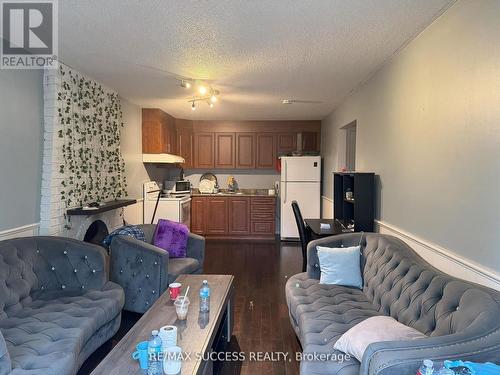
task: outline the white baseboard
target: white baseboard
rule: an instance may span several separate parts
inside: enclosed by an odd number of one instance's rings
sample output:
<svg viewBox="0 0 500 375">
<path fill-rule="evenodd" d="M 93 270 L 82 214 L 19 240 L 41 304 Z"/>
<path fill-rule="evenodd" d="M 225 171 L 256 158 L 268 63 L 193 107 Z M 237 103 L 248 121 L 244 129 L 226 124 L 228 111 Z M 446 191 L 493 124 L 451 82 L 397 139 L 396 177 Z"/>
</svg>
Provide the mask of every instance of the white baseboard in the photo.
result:
<svg viewBox="0 0 500 375">
<path fill-rule="evenodd" d="M 465 258 L 460 256 L 449 250 L 420 238 L 384 221 L 375 220 L 375 231 L 384 234 L 392 235 L 399 238 L 408 244 L 408 245 L 433 266 L 453 276 L 493 288 L 500 291 L 500 275 L 494 271 L 479 265 Z"/>
<path fill-rule="evenodd" d="M 321 203 L 321 208 L 322 218 L 325 219 L 333 219 L 333 200 L 325 196 L 322 196 Z"/>
<path fill-rule="evenodd" d="M 0 231 L 0 241 L 3 240 L 20 237 L 25 237 L 38 235 L 39 231 L 39 223 L 32 223 L 34 224 L 30 224 L 19 227 L 6 230 Z"/>
</svg>

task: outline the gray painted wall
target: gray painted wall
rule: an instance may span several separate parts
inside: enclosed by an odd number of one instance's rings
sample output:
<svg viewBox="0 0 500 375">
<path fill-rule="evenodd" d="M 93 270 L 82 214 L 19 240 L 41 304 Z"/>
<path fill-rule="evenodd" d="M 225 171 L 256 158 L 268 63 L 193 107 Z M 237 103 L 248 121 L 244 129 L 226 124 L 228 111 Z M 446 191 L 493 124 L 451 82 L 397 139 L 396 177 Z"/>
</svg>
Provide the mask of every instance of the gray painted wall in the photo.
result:
<svg viewBox="0 0 500 375">
<path fill-rule="evenodd" d="M 500 66 L 500 2 L 495 0 L 459 1 L 407 46 L 329 116 L 322 123 L 322 149 L 325 167 L 323 194 L 332 198 L 332 172 L 343 166 L 345 147 L 344 135 L 341 127 L 357 119 L 357 140 L 356 163 L 358 171 L 374 171 L 379 175 L 378 194 L 379 205 L 377 217 L 406 231 L 440 245 L 490 269 L 500 270 Z"/>
<path fill-rule="evenodd" d="M 39 222 L 39 216 L 42 156 L 43 118 L 43 72 L 36 70 L 0 70 L 0 205 L 1 209 L 0 220 L 0 231 Z"/>
</svg>

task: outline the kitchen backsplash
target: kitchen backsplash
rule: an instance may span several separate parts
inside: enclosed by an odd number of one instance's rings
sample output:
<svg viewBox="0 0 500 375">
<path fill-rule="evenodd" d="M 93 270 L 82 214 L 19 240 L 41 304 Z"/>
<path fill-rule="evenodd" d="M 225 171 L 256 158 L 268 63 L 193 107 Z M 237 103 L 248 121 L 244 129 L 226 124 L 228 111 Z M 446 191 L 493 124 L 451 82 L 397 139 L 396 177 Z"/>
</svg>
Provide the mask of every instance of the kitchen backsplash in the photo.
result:
<svg viewBox="0 0 500 375">
<path fill-rule="evenodd" d="M 240 170 L 218 170 L 217 173 L 214 173 L 217 178 L 220 188 L 227 188 L 227 176 L 233 176 L 238 184 L 238 187 L 242 189 L 272 189 L 274 186 L 274 182 L 279 180 L 279 174 L 275 171 L 248 170 L 244 171 Z M 197 189 L 200 178 L 205 171 L 195 170 L 185 170 L 185 178 L 190 181 L 193 187 Z M 211 172 L 210 170 L 205 172 Z"/>
</svg>

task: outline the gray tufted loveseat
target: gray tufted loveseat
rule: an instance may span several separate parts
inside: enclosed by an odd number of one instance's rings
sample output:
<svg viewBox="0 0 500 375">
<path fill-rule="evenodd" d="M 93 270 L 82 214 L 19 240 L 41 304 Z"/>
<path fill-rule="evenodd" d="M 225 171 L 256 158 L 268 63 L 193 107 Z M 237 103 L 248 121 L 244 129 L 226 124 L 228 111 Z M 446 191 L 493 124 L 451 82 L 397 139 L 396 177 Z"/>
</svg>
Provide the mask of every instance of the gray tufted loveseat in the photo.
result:
<svg viewBox="0 0 500 375">
<path fill-rule="evenodd" d="M 311 354 L 301 364 L 301 374 L 384 375 L 414 375 L 423 359 L 429 358 L 434 360 L 459 359 L 481 362 L 489 361 L 500 363 L 500 292 L 452 277 L 432 267 L 403 242 L 395 237 L 378 234 L 362 234 L 356 233 L 335 236 L 313 241 L 308 246 L 308 260 L 307 273 L 301 273 L 289 278 L 286 287 L 286 295 L 291 322 L 302 345 L 303 351 Z M 334 344 L 344 332 L 365 319 L 378 315 L 387 315 L 426 334 L 428 338 L 409 341 L 378 342 L 368 346 L 360 364 L 356 359 L 343 360 L 333 348 Z M 361 263 L 364 285 L 362 290 L 340 286 L 319 284 L 320 272 L 316 246 L 342 247 L 355 246 L 361 243 L 362 250 Z M 311 353 L 330 353 L 330 358 L 313 357 Z"/>
<path fill-rule="evenodd" d="M 122 288 L 108 280 L 106 265 L 106 254 L 103 248 L 83 242 L 59 237 L 29 237 L 0 241 L 0 375 L 66 375 L 75 374 L 88 356 L 116 333 L 120 325 L 124 296 Z"/>
<path fill-rule="evenodd" d="M 125 310 L 140 313 L 147 311 L 151 306 L 176 278 L 181 274 L 189 274 L 202 273 L 205 248 L 205 238 L 189 232 L 186 258 L 169 258 L 168 252 L 153 245 L 153 238 L 156 227 L 153 223 L 152 224 L 137 225 L 144 231 L 146 243 L 129 236 L 114 236 L 110 246 L 110 279 L 123 287 L 125 294 Z"/>
</svg>

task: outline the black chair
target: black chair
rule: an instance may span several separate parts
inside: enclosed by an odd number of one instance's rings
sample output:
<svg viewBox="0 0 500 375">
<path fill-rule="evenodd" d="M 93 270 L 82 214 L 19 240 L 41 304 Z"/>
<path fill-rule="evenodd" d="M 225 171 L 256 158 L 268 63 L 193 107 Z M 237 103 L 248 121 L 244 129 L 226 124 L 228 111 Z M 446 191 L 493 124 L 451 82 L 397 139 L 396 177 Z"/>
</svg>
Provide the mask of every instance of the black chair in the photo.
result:
<svg viewBox="0 0 500 375">
<path fill-rule="evenodd" d="M 299 234 L 302 250 L 303 259 L 302 272 L 306 272 L 307 260 L 307 247 L 308 243 L 312 240 L 312 234 L 309 228 L 305 224 L 299 207 L 296 201 L 292 201 L 291 205 L 293 210 Z"/>
</svg>

